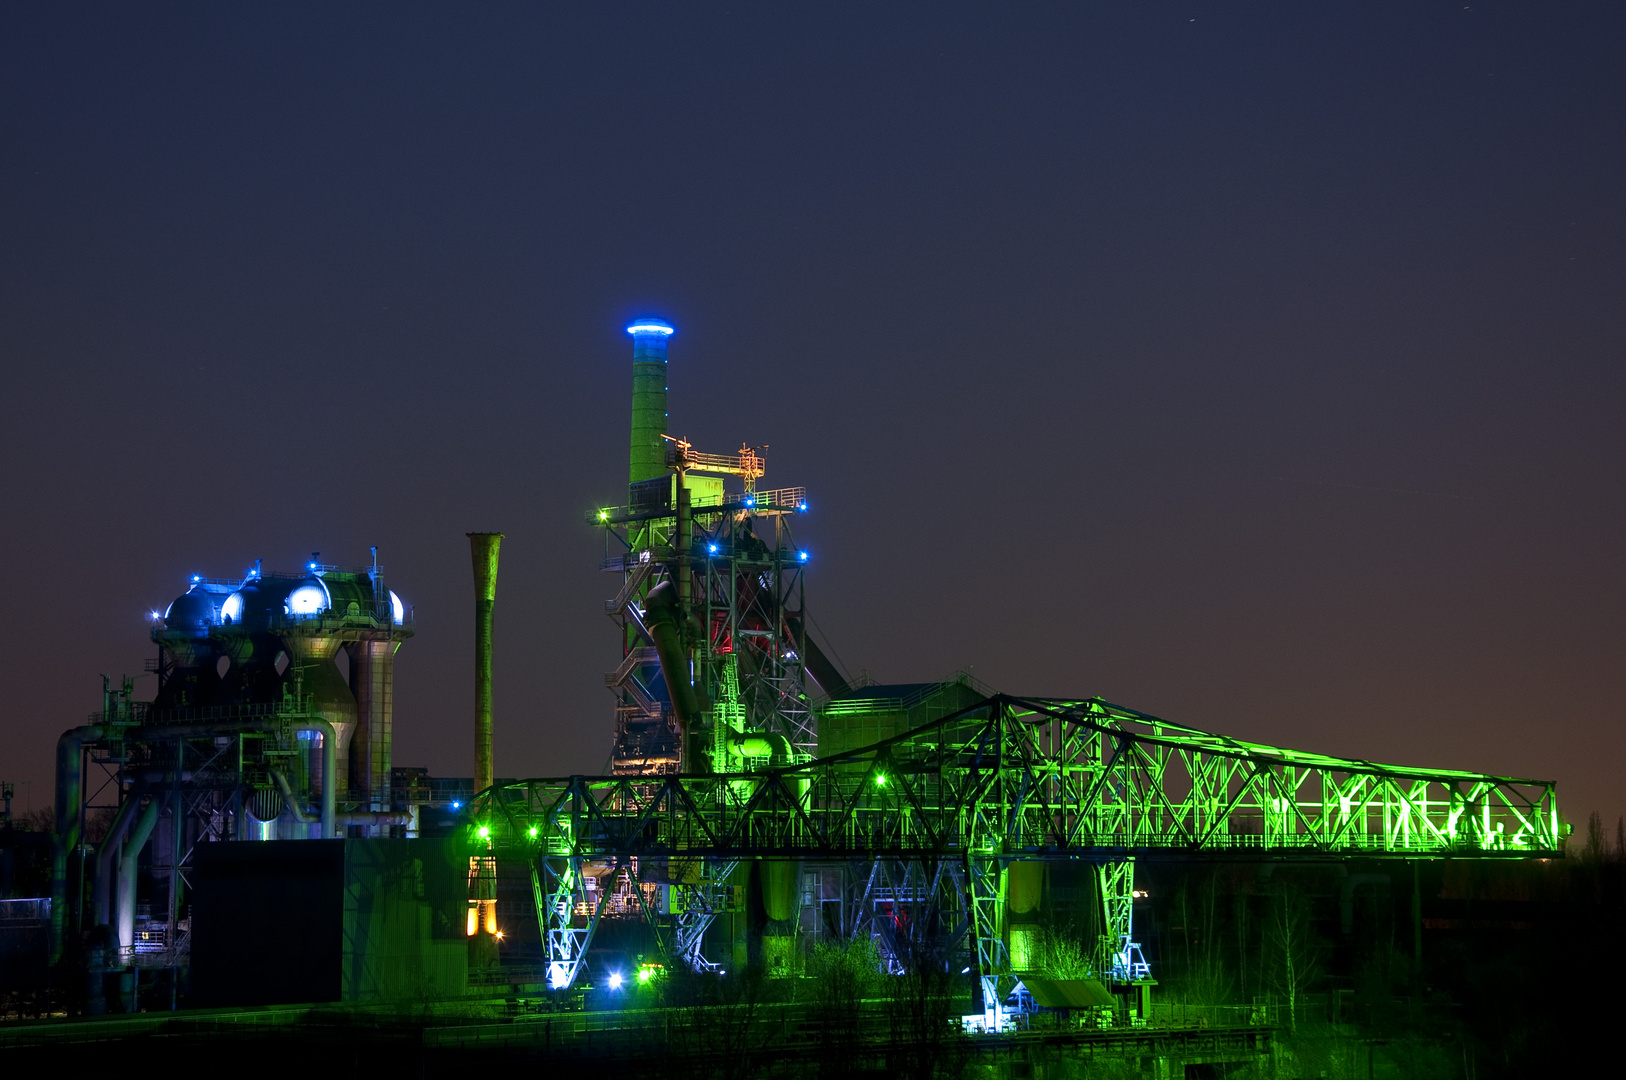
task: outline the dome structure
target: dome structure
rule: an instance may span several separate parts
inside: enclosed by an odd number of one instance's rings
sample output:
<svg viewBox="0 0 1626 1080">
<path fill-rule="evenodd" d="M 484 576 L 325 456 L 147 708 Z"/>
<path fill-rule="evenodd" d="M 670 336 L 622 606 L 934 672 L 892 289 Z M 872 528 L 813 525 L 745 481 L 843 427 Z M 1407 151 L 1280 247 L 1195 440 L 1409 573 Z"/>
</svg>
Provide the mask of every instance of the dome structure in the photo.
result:
<svg viewBox="0 0 1626 1080">
<path fill-rule="evenodd" d="M 319 577 L 313 577 L 298 583 L 288 594 L 284 602 L 284 615 L 296 618 L 316 616 L 331 609 L 333 605 L 332 597 L 327 587 Z"/>
<path fill-rule="evenodd" d="M 167 630 L 199 632 L 204 631 L 219 621 L 220 613 L 217 607 L 220 598 L 196 587 L 173 600 L 164 613 L 163 621 Z"/>
</svg>

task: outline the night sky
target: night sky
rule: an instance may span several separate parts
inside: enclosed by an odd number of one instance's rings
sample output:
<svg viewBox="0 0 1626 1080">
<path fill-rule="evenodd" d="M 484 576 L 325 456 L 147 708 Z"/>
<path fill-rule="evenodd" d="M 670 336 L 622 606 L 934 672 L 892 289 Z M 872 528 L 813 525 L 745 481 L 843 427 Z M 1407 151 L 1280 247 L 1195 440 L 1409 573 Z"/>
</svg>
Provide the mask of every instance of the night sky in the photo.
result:
<svg viewBox="0 0 1626 1080">
<path fill-rule="evenodd" d="M 768 442 L 766 486 L 808 486 L 809 607 L 843 664 L 889 682 L 936 679 L 961 669 L 1014 694 L 1090 695 L 1243 738 L 1378 760 L 1556 779 L 1567 817 L 1626 814 L 1626 545 L 1626 209 L 1626 6 L 1439 4 L 677 5 L 6 5 L 0 11 L 0 568 L 0 777 L 21 781 L 19 809 L 49 803 L 54 739 L 99 706 L 100 675 L 137 674 L 153 651 L 144 614 L 183 591 L 187 575 L 364 561 L 371 543 L 418 621 L 398 663 L 395 763 L 471 775 L 472 587 L 466 531 L 506 531 L 496 605 L 496 763 L 500 777 L 601 771 L 613 726 L 602 674 L 620 658 L 590 509 L 625 501 L 632 315 L 672 320 L 670 430 L 715 453 Z"/>
</svg>

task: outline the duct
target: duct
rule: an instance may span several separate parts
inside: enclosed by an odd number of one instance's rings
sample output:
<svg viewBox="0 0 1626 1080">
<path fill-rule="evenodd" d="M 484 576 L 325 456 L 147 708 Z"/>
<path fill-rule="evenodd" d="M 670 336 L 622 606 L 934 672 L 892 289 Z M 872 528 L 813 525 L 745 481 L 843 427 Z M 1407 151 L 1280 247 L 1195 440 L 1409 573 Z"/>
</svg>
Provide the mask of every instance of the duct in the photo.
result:
<svg viewBox="0 0 1626 1080">
<path fill-rule="evenodd" d="M 335 835 L 333 826 L 336 812 L 336 783 L 328 779 L 336 777 L 337 737 L 331 724 L 319 718 L 294 722 L 289 729 L 294 732 L 309 731 L 322 735 L 323 752 L 322 819 L 322 835 L 326 839 Z M 227 735 L 260 730 L 266 726 L 264 722 L 248 721 L 241 722 L 210 724 L 156 726 L 144 728 L 144 734 L 151 738 L 165 738 Z"/>
<path fill-rule="evenodd" d="M 771 732 L 732 733 L 727 738 L 727 746 L 732 757 L 769 757 L 774 764 L 786 764 L 791 760 L 791 745 L 785 736 Z"/>
<path fill-rule="evenodd" d="M 645 601 L 644 620 L 651 635 L 679 724 L 685 736 L 691 731 L 698 729 L 701 707 L 700 700 L 689 676 L 689 659 L 683 647 L 679 630 L 681 616 L 678 610 L 676 591 L 670 581 L 664 581 L 650 590 Z"/>
<path fill-rule="evenodd" d="M 505 535 L 500 533 L 469 533 L 476 593 L 475 648 L 475 789 L 477 793 L 492 787 L 494 774 L 492 739 L 492 640 L 494 601 L 500 543 Z"/>
<path fill-rule="evenodd" d="M 787 621 L 791 633 L 803 643 L 803 658 L 806 670 L 811 675 L 828 697 L 834 698 L 849 690 L 849 685 L 836 666 L 807 632 L 802 619 L 790 615 Z"/>
<path fill-rule="evenodd" d="M 117 876 L 118 893 L 116 909 L 119 961 L 121 967 L 133 955 L 135 910 L 139 857 L 151 834 L 159 816 L 160 800 L 155 797 L 149 801 L 121 852 Z"/>
<path fill-rule="evenodd" d="M 85 743 L 101 739 L 106 732 L 100 725 L 87 725 L 64 732 L 58 741 L 55 804 L 56 827 L 53 847 L 50 958 L 53 965 L 60 960 L 63 945 L 68 893 L 68 855 L 79 845 L 80 831 L 78 815 L 82 777 L 82 751 Z"/>
<path fill-rule="evenodd" d="M 325 778 L 336 776 L 337 739 L 332 725 L 320 717 L 293 721 L 289 729 L 293 732 L 310 731 L 322 736 L 323 767 L 322 804 L 321 816 L 323 837 L 334 837 L 333 825 L 336 812 L 336 785 Z M 225 736 L 264 730 L 269 726 L 269 721 L 256 720 L 209 723 L 147 726 L 142 729 L 143 738 L 150 741 L 178 738 Z"/>
<path fill-rule="evenodd" d="M 357 777 L 365 784 L 371 805 L 376 808 L 391 806 L 393 797 L 391 790 L 393 699 L 393 663 L 399 640 L 373 640 L 357 641 L 349 647 L 352 680 L 358 715 L 358 733 L 366 733 L 356 753 L 363 755 L 366 775 Z"/>
<path fill-rule="evenodd" d="M 93 889 L 93 899 L 95 910 L 95 926 L 105 926 L 111 923 L 112 880 L 114 857 L 134 817 L 144 788 L 139 785 L 132 788 L 118 810 L 115 818 L 97 851 L 96 874 Z"/>
<path fill-rule="evenodd" d="M 356 755 L 354 745 L 359 726 L 357 700 L 333 661 L 342 643 L 335 634 L 311 632 L 309 625 L 294 625 L 279 638 L 280 647 L 289 654 L 291 663 L 297 665 L 303 693 L 308 697 L 307 709 L 333 726 L 339 770 L 336 774 L 323 773 L 323 787 L 327 785 L 327 777 L 333 774 L 337 795 L 345 795 L 349 787 L 351 758 L 360 756 L 362 766 L 359 784 L 364 790 L 368 784 L 366 738 L 362 739 L 361 753 Z M 295 668 L 289 668 L 289 677 L 295 676 Z"/>
<path fill-rule="evenodd" d="M 280 770 L 270 770 L 271 775 L 281 793 L 285 809 L 298 823 L 309 824 L 316 820 L 305 811 L 296 798 L 287 779 Z M 324 839 L 328 830 L 324 828 Z"/>
<path fill-rule="evenodd" d="M 351 825 L 380 826 L 411 826 L 413 814 L 407 811 L 391 812 L 366 811 L 341 813 L 336 816 L 336 825 L 341 829 Z"/>
</svg>

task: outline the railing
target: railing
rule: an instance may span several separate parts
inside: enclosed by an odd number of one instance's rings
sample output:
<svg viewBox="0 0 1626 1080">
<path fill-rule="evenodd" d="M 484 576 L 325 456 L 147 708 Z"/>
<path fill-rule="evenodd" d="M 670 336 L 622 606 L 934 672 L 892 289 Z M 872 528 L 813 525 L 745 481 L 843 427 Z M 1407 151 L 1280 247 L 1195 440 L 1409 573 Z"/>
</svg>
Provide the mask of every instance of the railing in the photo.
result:
<svg viewBox="0 0 1626 1080">
<path fill-rule="evenodd" d="M 0 899 L 0 925 L 16 926 L 42 922 L 48 924 L 51 918 L 51 906 L 52 902 L 50 898 Z"/>
<path fill-rule="evenodd" d="M 755 491 L 730 492 L 719 496 L 702 496 L 691 499 L 691 511 L 698 516 L 732 510 L 752 510 L 762 513 L 806 512 L 807 508 L 807 489 L 801 486 Z M 585 517 L 594 524 L 619 524 L 635 520 L 668 519 L 676 517 L 676 508 L 668 502 L 651 506 L 638 505 L 609 507 L 590 512 Z M 622 563 L 619 557 L 602 563 L 602 569 L 621 569 Z"/>
</svg>

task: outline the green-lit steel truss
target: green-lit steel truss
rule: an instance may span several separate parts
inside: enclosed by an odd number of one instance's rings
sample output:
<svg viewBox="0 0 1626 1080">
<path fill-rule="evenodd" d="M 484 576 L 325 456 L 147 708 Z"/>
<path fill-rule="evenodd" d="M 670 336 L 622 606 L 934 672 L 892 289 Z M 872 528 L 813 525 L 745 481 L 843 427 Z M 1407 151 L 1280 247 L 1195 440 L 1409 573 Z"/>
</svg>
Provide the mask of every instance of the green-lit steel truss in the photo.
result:
<svg viewBox="0 0 1626 1080">
<path fill-rule="evenodd" d="M 839 755 L 745 774 L 591 777 L 527 780 L 482 792 L 474 809 L 484 848 L 526 859 L 556 882 L 579 877 L 581 864 L 722 865 L 746 859 L 873 860 L 920 868 L 939 882 L 945 865 L 961 900 L 957 916 L 973 936 L 987 1000 L 999 1001 L 1014 979 L 1002 915 L 1006 869 L 1013 860 L 1082 860 L 1099 866 L 1105 938 L 1099 964 L 1102 975 L 1128 981 L 1146 975 L 1131 929 L 1133 859 L 1201 857 L 1314 860 L 1359 855 L 1413 858 L 1555 856 L 1564 847 L 1553 783 L 1457 771 L 1404 768 L 1255 744 L 1199 731 L 1101 701 L 995 697 L 876 745 Z M 597 913 L 557 895 L 546 905 L 539 885 L 539 914 L 547 940 L 567 942 L 550 960 L 575 972 Z M 695 877 L 693 911 L 710 912 L 715 875 Z M 680 917 L 681 956 L 698 961 L 698 932 Z"/>
</svg>

